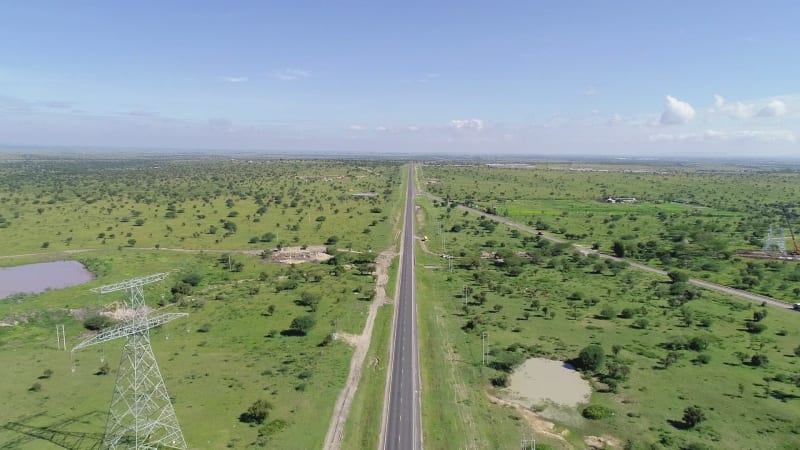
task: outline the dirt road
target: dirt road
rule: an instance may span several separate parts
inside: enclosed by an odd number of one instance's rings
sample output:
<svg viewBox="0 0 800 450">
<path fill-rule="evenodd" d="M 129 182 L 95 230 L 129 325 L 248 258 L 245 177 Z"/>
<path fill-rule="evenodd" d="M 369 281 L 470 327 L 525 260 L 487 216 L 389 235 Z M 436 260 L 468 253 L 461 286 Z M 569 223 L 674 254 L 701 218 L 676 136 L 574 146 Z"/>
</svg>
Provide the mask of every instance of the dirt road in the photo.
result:
<svg viewBox="0 0 800 450">
<path fill-rule="evenodd" d="M 787 311 L 792 311 L 792 305 L 777 299 L 762 295 L 753 293 L 695 278 L 690 278 L 689 283 L 695 286 L 723 293 L 761 304 L 762 303 Z M 457 208 L 476 214 L 484 216 L 494 221 L 525 232 L 533 234 L 539 234 L 544 238 L 554 242 L 563 243 L 568 242 L 555 237 L 549 234 L 525 225 L 519 224 L 501 216 L 492 215 L 476 209 L 460 205 Z M 609 259 L 625 262 L 634 268 L 656 274 L 666 276 L 667 272 L 657 268 L 599 252 L 578 244 L 572 244 L 575 248 L 585 255 L 591 254 L 595 254 L 599 257 Z M 441 199 L 427 192 L 424 194 L 431 198 L 441 201 Z"/>
<path fill-rule="evenodd" d="M 344 429 L 350 410 L 351 405 L 359 383 L 365 358 L 369 348 L 374 324 L 379 307 L 386 302 L 386 287 L 388 280 L 388 269 L 396 253 L 393 247 L 377 255 L 376 264 L 376 277 L 375 298 L 370 306 L 365 326 L 361 335 L 347 335 L 342 338 L 354 346 L 355 350 L 351 360 L 350 370 L 347 381 L 336 402 L 324 445 L 323 450 L 340 450 L 342 442 Z"/>
</svg>

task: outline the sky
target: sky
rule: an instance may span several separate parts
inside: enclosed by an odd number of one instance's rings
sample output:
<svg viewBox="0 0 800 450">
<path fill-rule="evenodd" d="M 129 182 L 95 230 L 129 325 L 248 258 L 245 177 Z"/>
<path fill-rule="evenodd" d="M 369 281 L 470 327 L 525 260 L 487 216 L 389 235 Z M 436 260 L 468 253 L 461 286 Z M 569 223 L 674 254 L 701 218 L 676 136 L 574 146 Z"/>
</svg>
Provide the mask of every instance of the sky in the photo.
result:
<svg viewBox="0 0 800 450">
<path fill-rule="evenodd" d="M 800 157 L 800 1 L 543 1 L 347 1 L 55 1 L 0 1 L 0 145 L 338 152 L 662 156 L 725 156 Z"/>
</svg>

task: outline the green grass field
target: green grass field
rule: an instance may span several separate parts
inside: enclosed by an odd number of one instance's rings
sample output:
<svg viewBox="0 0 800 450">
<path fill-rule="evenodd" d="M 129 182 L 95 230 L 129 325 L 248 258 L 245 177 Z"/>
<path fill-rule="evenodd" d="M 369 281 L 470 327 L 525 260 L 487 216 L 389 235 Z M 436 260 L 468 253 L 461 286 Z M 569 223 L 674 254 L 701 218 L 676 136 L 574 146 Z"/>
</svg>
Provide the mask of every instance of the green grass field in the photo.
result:
<svg viewBox="0 0 800 450">
<path fill-rule="evenodd" d="M 766 295 L 791 303 L 800 299 L 800 291 L 796 284 L 800 276 L 797 262 L 753 259 L 737 255 L 738 251 L 760 250 L 770 229 L 785 228 L 786 248 L 792 250 L 788 227 L 800 233 L 800 211 L 791 200 L 800 194 L 800 175 L 795 169 L 749 168 L 736 166 L 702 167 L 603 165 L 582 166 L 546 165 L 524 170 L 479 166 L 423 166 L 421 178 L 427 190 L 454 203 L 465 203 L 547 231 L 561 238 L 669 270 L 674 268 L 690 271 L 696 276 L 734 287 Z M 604 202 L 610 196 L 636 198 L 636 202 L 611 204 Z"/>
<path fill-rule="evenodd" d="M 174 321 L 151 332 L 153 347 L 189 448 L 267 448 L 298 449 L 321 448 L 336 397 L 347 378 L 352 350 L 346 343 L 326 339 L 333 332 L 361 333 L 375 281 L 361 266 L 374 260 L 377 250 L 389 247 L 402 198 L 400 166 L 386 163 L 280 162 L 201 162 L 177 163 L 129 161 L 102 166 L 67 166 L 50 178 L 18 178 L 14 168 L 0 167 L 8 176 L 0 185 L 0 215 L 6 218 L 0 255 L 42 253 L 38 256 L 0 259 L 2 266 L 68 257 L 84 262 L 98 277 L 85 285 L 33 295 L 19 295 L 0 303 L 0 320 L 17 325 L 0 327 L 0 380 L 0 395 L 4 400 L 0 424 L 21 424 L 41 429 L 102 435 L 122 344 L 115 342 L 77 352 L 71 362 L 70 353 L 56 350 L 55 324 L 64 324 L 70 349 L 90 333 L 83 326 L 83 319 L 124 300 L 121 293 L 100 296 L 87 291 L 91 287 L 158 272 L 179 270 L 166 281 L 146 288 L 148 304 L 154 307 L 164 294 L 165 311 L 189 312 L 189 318 Z M 328 245 L 335 257 L 330 263 L 289 266 L 264 262 L 257 256 L 211 253 L 182 253 L 167 248 L 208 249 L 259 249 L 277 245 L 321 245 L 333 235 L 339 239 Z M 13 429 L 0 428 L 0 448 L 59 448 L 45 440 L 28 438 Z M 273 407 L 263 425 L 247 425 L 238 418 L 258 399 L 268 400 Z M 306 336 L 284 335 L 294 317 L 312 315 L 316 323 Z M 173 295 L 172 289 L 189 273 L 201 280 L 185 296 Z M 386 333 L 387 308 L 382 308 L 375 334 Z M 249 243 L 250 237 L 271 232 L 278 235 L 269 242 Z M 194 234 L 189 230 L 206 228 L 220 223 L 218 235 Z M 237 230 L 224 237 L 222 220 L 236 220 Z M 122 214 L 146 219 L 141 227 L 118 219 Z M 296 304 L 302 293 L 319 301 L 313 307 Z M 109 375 L 97 375 L 103 357 L 111 368 Z M 127 232 L 133 233 L 134 245 L 117 245 Z M 64 255 L 61 250 L 99 248 L 94 251 Z M 104 193 L 91 201 L 86 198 L 93 188 Z M 163 217 L 173 203 L 177 218 Z M 352 196 L 361 192 L 377 192 L 377 197 Z M 96 230 L 108 230 L 103 244 Z M 136 185 L 147 190 L 138 200 Z M 51 240 L 49 247 L 41 248 L 40 240 Z M 232 209 L 240 213 L 234 218 L 226 217 Z M 143 249 L 160 243 L 161 250 Z M 47 203 L 53 193 L 63 196 Z M 38 378 L 50 369 L 50 377 Z M 24 169 L 36 172 L 38 165 Z M 286 198 L 276 205 L 275 197 Z"/>
<path fill-rule="evenodd" d="M 445 269 L 423 269 L 422 265 L 442 265 L 443 259 L 420 252 L 418 260 L 421 348 L 432 350 L 423 354 L 423 402 L 426 443 L 431 448 L 463 448 L 476 438 L 475 448 L 514 448 L 528 427 L 514 411 L 489 404 L 485 392 L 503 393 L 489 381 L 505 373 L 498 367 L 513 367 L 532 355 L 561 360 L 575 359 L 582 348 L 592 343 L 602 345 L 608 364 L 591 378 L 595 390 L 590 403 L 608 407 L 615 415 L 595 422 L 583 418 L 577 410 L 569 414 L 545 409 L 543 413 L 557 424 L 557 430 L 568 430 L 568 442 L 580 449 L 583 435 L 610 435 L 633 448 L 747 448 L 795 448 L 800 444 L 797 372 L 800 314 L 769 309 L 763 333 L 748 333 L 745 326 L 760 306 L 704 291 L 686 291 L 679 287 L 672 294 L 669 280 L 622 267 L 596 267 L 597 260 L 579 256 L 566 245 L 547 244 L 534 236 L 520 235 L 500 225 L 486 229 L 479 218 L 417 198 L 425 213 L 427 226 L 419 232 L 434 236 L 428 246 L 438 248 L 438 241 L 446 238 L 448 251 L 456 257 L 452 274 Z M 681 429 L 683 409 L 694 404 L 702 408 L 708 419 L 692 430 Z M 491 338 L 490 367 L 481 368 L 481 332 L 488 332 Z M 504 264 L 478 258 L 479 251 L 499 251 L 505 259 Z M 629 374 L 612 380 L 609 367 L 626 366 Z M 471 290 L 468 308 L 464 309 L 462 292 L 466 284 Z M 761 366 L 751 363 L 753 355 L 765 356 L 768 364 Z M 456 224 L 463 224 L 459 232 L 437 233 L 437 225 L 448 231 Z M 700 351 L 691 350 L 686 343 L 696 337 Z M 557 449 L 561 444 L 552 441 L 544 443 Z"/>
</svg>

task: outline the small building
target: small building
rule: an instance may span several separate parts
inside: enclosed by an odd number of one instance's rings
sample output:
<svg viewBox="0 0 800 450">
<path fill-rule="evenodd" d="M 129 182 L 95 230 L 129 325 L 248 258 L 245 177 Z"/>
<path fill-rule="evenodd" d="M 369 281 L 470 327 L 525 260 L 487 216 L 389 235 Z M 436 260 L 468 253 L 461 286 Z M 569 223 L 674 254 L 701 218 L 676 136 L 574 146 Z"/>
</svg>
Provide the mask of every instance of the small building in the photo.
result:
<svg viewBox="0 0 800 450">
<path fill-rule="evenodd" d="M 636 198 L 630 197 L 619 197 L 615 198 L 613 197 L 609 197 L 606 199 L 606 203 L 613 203 L 611 204 L 620 203 L 633 203 L 637 201 Z"/>
</svg>

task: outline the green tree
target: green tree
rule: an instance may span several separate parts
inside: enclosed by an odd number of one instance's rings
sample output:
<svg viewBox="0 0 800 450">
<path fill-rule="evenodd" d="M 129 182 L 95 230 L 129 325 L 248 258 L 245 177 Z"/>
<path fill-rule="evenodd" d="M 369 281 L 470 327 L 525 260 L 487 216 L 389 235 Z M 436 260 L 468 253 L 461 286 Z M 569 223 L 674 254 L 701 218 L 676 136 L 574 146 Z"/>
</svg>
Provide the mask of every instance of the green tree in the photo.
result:
<svg viewBox="0 0 800 450">
<path fill-rule="evenodd" d="M 695 336 L 690 339 L 688 346 L 691 350 L 698 351 L 702 351 L 707 348 L 709 344 L 707 339 L 703 337 L 699 336 Z"/>
<path fill-rule="evenodd" d="M 765 324 L 761 322 L 748 321 L 744 324 L 748 332 L 756 334 L 763 332 L 766 328 Z"/>
<path fill-rule="evenodd" d="M 768 365 L 769 364 L 769 360 L 767 356 L 767 355 L 760 354 L 756 354 L 751 357 L 750 363 L 752 366 L 759 367 L 764 367 Z"/>
<path fill-rule="evenodd" d="M 240 415 L 239 419 L 241 422 L 255 424 L 262 424 L 267 418 L 272 407 L 272 404 L 266 400 L 260 399 L 254 402 L 246 411 Z"/>
<path fill-rule="evenodd" d="M 579 370 L 591 372 L 599 370 L 603 365 L 605 357 L 604 351 L 601 346 L 594 344 L 590 344 L 581 350 L 575 362 Z"/>
<path fill-rule="evenodd" d="M 688 428 L 692 428 L 706 420 L 705 412 L 698 406 L 694 405 L 695 406 L 690 406 L 684 409 L 683 418 L 682 416 L 683 422 Z"/>
<path fill-rule="evenodd" d="M 673 284 L 680 283 L 685 283 L 689 281 L 689 276 L 684 272 L 674 270 L 668 272 L 668 276 Z"/>
<path fill-rule="evenodd" d="M 598 315 L 599 318 L 607 320 L 613 319 L 616 315 L 616 311 L 611 305 L 607 305 L 602 308 L 602 309 Z"/>
<path fill-rule="evenodd" d="M 315 312 L 320 301 L 320 295 L 308 292 L 302 292 L 299 299 L 295 301 L 296 304 L 307 308 L 309 312 Z"/>
<path fill-rule="evenodd" d="M 290 325 L 289 330 L 294 334 L 304 336 L 313 328 L 315 324 L 315 320 L 312 316 L 308 315 L 298 316 L 299 317 L 294 318 Z"/>
</svg>

